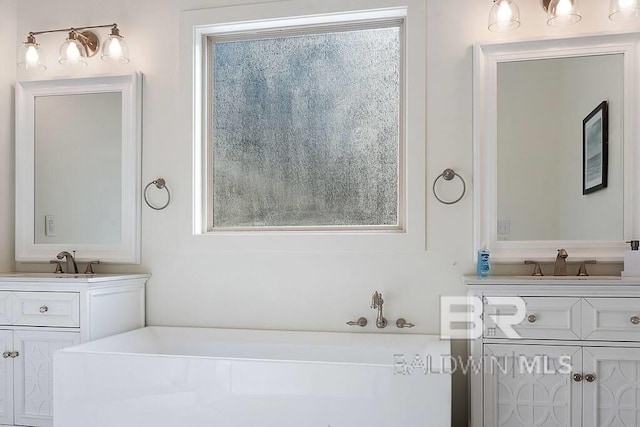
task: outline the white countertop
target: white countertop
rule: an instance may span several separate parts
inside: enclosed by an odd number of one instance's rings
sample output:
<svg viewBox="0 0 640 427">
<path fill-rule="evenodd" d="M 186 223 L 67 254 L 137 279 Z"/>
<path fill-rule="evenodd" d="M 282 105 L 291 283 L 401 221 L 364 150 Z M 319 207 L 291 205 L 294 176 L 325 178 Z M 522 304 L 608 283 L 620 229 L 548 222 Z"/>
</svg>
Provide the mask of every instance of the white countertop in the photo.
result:
<svg viewBox="0 0 640 427">
<path fill-rule="evenodd" d="M 150 274 L 66 274 L 44 273 L 20 272 L 14 272 L 12 273 L 0 273 L 0 283 L 33 282 L 41 282 L 43 281 L 65 283 L 63 282 L 78 283 L 91 283 L 106 282 L 118 280 L 125 280 L 145 278 L 149 278 Z"/>
<path fill-rule="evenodd" d="M 569 286 L 573 285 L 586 286 L 601 286 L 605 285 L 628 286 L 640 286 L 640 277 L 602 276 L 520 276 L 496 275 L 485 278 L 480 278 L 474 275 L 467 275 L 463 277 L 464 284 L 468 286 L 482 285 L 556 285 Z"/>
</svg>

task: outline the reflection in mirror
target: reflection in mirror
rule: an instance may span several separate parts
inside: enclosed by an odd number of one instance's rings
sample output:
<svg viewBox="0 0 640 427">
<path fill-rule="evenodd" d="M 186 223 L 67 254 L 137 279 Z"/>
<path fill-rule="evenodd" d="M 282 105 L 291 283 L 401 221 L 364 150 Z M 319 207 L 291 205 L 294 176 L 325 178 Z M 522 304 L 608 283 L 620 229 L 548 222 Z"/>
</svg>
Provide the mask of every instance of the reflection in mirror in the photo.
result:
<svg viewBox="0 0 640 427">
<path fill-rule="evenodd" d="M 622 122 L 623 98 L 624 55 L 614 54 L 505 62 L 497 63 L 497 222 L 498 240 L 532 241 L 543 240 L 566 240 L 611 241 L 624 239 L 623 136 Z M 583 119 L 603 101 L 608 101 L 609 115 L 608 187 L 583 196 Z"/>
<path fill-rule="evenodd" d="M 121 228 L 122 115 L 122 93 L 118 92 L 41 96 L 34 99 L 35 142 L 35 243 L 94 244 L 120 244 Z"/>
</svg>

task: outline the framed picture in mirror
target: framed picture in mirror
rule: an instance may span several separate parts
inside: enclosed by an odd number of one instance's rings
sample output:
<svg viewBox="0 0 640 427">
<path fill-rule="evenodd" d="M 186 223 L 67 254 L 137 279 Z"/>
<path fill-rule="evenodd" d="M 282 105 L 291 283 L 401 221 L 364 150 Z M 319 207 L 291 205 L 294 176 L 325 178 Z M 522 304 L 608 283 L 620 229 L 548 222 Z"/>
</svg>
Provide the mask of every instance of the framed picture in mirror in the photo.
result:
<svg viewBox="0 0 640 427">
<path fill-rule="evenodd" d="M 583 121 L 583 195 L 589 194 L 607 187 L 608 157 L 608 110 L 607 101 L 602 101 Z"/>
</svg>

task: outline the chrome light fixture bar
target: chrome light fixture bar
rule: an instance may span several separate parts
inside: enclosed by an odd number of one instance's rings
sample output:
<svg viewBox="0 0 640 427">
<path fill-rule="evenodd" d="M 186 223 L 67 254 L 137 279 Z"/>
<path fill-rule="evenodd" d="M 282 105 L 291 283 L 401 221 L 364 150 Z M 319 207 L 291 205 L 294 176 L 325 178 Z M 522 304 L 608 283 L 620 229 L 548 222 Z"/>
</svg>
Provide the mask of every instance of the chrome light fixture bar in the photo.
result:
<svg viewBox="0 0 640 427">
<path fill-rule="evenodd" d="M 27 35 L 27 40 L 20 46 L 17 66 L 29 70 L 46 70 L 45 56 L 36 40 L 36 36 L 50 33 L 67 32 L 68 36 L 59 49 L 58 63 L 69 66 L 87 66 L 87 58 L 95 56 L 100 48 L 100 40 L 97 34 L 90 30 L 102 28 L 111 28 L 111 32 L 103 44 L 101 58 L 106 61 L 115 61 L 129 63 L 129 55 L 128 46 L 121 35 L 116 23 L 113 24 L 79 27 L 31 32 Z"/>
<path fill-rule="evenodd" d="M 579 8 L 579 0 L 541 0 L 541 6 L 547 14 L 547 24 L 550 26 L 565 26 L 574 24 L 579 22 L 582 18 Z M 493 0 L 493 4 L 490 10 L 488 30 L 496 32 L 504 32 L 516 29 L 520 26 L 520 19 L 518 7 L 514 0 Z M 640 0 L 610 0 L 609 19 L 614 21 L 619 20 L 630 20 L 640 17 Z"/>
</svg>

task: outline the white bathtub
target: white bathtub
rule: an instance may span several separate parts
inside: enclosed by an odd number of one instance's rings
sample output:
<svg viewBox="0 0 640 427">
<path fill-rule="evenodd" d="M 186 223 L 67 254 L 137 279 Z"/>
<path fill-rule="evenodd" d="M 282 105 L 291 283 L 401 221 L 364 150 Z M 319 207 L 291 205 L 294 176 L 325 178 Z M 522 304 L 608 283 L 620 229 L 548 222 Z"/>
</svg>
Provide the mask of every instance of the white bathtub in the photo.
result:
<svg viewBox="0 0 640 427">
<path fill-rule="evenodd" d="M 447 372 L 442 372 L 440 360 L 450 352 L 449 343 L 433 336 L 409 334 L 383 334 L 237 330 L 198 328 L 148 327 L 58 351 L 54 355 L 54 426 L 61 427 L 332 427 L 450 427 L 451 379 Z"/>
</svg>

